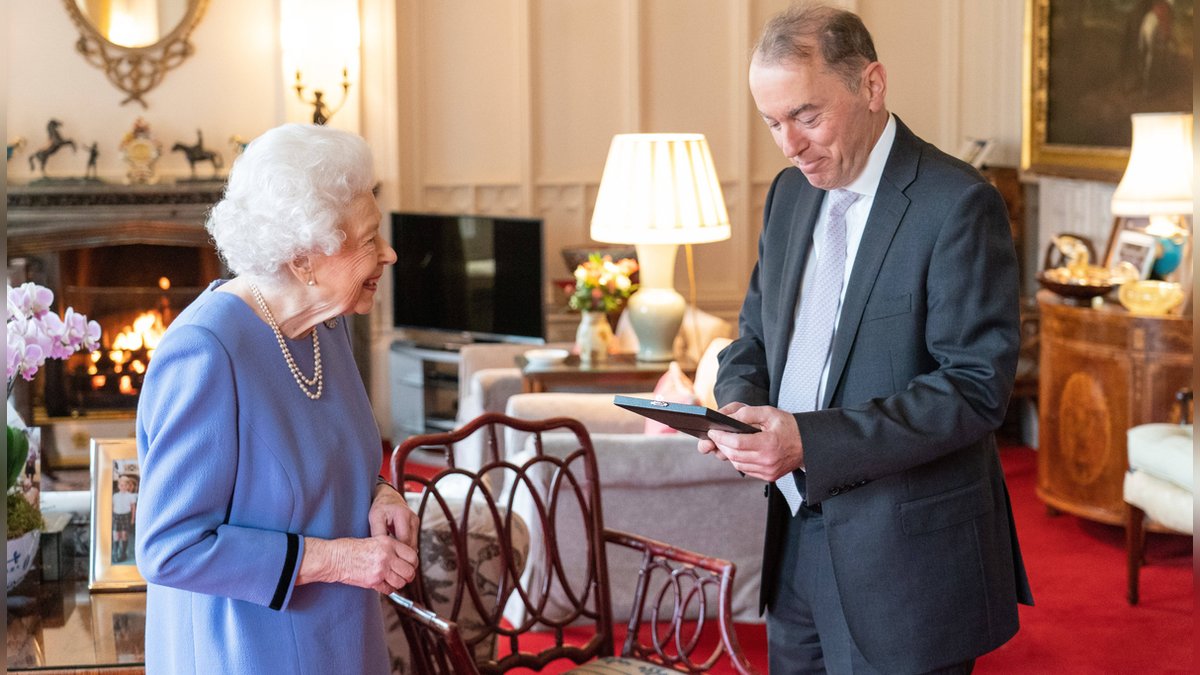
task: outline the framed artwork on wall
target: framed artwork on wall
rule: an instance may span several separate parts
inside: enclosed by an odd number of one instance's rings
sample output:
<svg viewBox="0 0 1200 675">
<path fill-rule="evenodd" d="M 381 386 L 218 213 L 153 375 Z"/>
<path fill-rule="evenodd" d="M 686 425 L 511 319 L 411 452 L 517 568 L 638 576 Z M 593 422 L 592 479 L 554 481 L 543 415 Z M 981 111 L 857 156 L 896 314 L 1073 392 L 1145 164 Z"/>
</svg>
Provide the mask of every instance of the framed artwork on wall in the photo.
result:
<svg viewBox="0 0 1200 675">
<path fill-rule="evenodd" d="M 137 502 L 140 474 L 135 439 L 93 439 L 91 446 L 91 474 L 92 482 L 89 590 L 130 590 L 144 588 L 145 583 L 136 566 L 135 548 L 137 525 Z"/>
<path fill-rule="evenodd" d="M 1194 0 L 1096 0 L 1088 3 L 1075 0 L 1027 0 L 1025 14 L 1022 170 L 1035 173 L 1116 182 L 1127 164 L 1132 132 L 1130 114 L 1137 112 L 1169 112 L 1192 111 L 1193 28 Z"/>
</svg>

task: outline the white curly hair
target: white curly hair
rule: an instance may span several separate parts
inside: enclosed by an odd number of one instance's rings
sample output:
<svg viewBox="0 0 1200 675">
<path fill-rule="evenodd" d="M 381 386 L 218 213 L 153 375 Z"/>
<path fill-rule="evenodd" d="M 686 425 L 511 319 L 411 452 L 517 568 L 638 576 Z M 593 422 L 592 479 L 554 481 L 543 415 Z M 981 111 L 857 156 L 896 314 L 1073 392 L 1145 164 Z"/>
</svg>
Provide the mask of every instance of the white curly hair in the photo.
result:
<svg viewBox="0 0 1200 675">
<path fill-rule="evenodd" d="M 265 277 L 278 276 L 289 261 L 310 254 L 332 255 L 339 250 L 346 236 L 339 227 L 346 208 L 355 197 L 373 189 L 374 181 L 371 152 L 365 141 L 355 134 L 322 126 L 299 124 L 286 124 L 268 131 L 251 142 L 232 167 L 223 197 L 209 213 L 206 226 L 221 256 L 231 271 L 238 275 Z"/>
</svg>

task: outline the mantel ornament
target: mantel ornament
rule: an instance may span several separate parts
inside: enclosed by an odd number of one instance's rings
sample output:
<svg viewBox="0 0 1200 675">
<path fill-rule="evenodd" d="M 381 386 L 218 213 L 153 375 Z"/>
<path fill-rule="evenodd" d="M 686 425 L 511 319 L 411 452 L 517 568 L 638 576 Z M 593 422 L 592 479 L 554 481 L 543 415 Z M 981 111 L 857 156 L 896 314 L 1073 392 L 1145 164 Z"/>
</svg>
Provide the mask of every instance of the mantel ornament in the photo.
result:
<svg viewBox="0 0 1200 675">
<path fill-rule="evenodd" d="M 181 17 L 117 17 L 126 20 L 117 22 L 109 15 L 93 16 L 98 12 L 82 0 L 64 0 L 68 13 L 80 32 L 80 36 L 76 43 L 76 49 L 90 63 L 103 70 L 110 81 L 119 89 L 129 95 L 120 104 L 136 101 L 148 109 L 143 96 L 162 81 L 167 71 L 180 65 L 195 51 L 188 39 L 205 12 L 209 0 L 188 0 Z M 160 23 L 166 27 L 160 36 L 157 27 Z"/>
</svg>

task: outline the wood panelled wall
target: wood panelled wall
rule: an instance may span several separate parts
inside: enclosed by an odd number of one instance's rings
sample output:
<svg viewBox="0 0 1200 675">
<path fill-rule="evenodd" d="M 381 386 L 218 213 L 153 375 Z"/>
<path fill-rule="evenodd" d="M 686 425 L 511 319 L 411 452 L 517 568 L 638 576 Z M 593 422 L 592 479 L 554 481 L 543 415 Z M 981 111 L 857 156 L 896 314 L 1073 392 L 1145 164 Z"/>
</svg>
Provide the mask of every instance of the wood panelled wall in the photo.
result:
<svg viewBox="0 0 1200 675">
<path fill-rule="evenodd" d="M 705 133 L 710 143 L 732 222 L 732 240 L 694 247 L 699 305 L 734 321 L 755 259 L 762 205 L 771 180 L 786 163 L 757 114 L 745 83 L 749 52 L 765 20 L 790 4 L 785 0 L 362 0 L 364 35 L 363 132 L 377 152 L 384 210 L 530 215 L 545 219 L 544 264 L 547 280 L 569 276 L 559 252 L 563 246 L 588 243 L 590 219 L 611 136 L 628 132 L 681 131 Z M 984 0 L 844 0 L 838 3 L 863 15 L 889 74 L 889 107 L 922 137 L 953 152 L 965 136 L 997 138 L 996 163 L 1015 165 L 1019 155 L 1021 3 Z M 374 373 L 387 373 L 391 288 L 384 288 L 373 319 Z M 371 393 L 386 433 L 387 377 L 373 377 Z M 677 288 L 687 292 L 686 270 L 682 253 L 677 264 Z M 551 283 L 546 283 L 546 300 L 555 300 Z"/>
</svg>

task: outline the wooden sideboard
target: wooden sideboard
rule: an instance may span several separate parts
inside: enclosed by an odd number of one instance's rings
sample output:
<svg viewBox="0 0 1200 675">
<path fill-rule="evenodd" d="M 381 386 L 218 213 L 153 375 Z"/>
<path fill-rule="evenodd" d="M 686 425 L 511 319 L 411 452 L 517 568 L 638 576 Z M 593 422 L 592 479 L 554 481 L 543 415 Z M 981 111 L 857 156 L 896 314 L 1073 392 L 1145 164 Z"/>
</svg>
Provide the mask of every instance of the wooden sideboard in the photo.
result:
<svg viewBox="0 0 1200 675">
<path fill-rule="evenodd" d="M 1193 332 L 1191 316 L 1146 317 L 1132 315 L 1116 304 L 1106 304 L 1098 308 L 1070 306 L 1044 289 L 1038 295 L 1041 316 L 1039 406 L 1038 497 L 1050 508 L 1116 526 L 1124 523 L 1123 476 L 1128 467 L 1126 433 L 1130 427 L 1145 423 L 1170 421 L 1176 391 L 1192 384 Z"/>
</svg>

